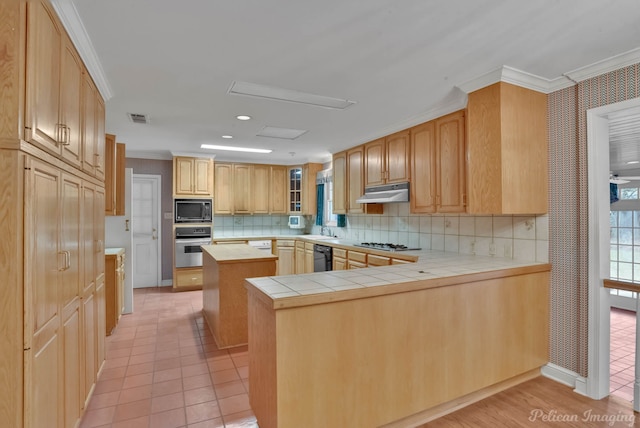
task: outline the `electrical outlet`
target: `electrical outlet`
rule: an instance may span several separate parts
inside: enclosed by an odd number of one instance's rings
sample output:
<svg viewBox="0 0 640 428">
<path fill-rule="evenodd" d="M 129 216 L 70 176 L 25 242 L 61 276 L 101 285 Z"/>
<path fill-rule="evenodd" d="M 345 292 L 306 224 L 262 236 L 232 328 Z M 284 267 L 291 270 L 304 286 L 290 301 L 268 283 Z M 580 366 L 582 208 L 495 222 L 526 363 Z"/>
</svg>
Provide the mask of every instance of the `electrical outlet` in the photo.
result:
<svg viewBox="0 0 640 428">
<path fill-rule="evenodd" d="M 512 252 L 512 248 L 511 244 L 507 243 L 504 246 L 504 257 L 507 258 L 512 258 L 513 256 Z"/>
<path fill-rule="evenodd" d="M 470 244 L 470 253 L 473 255 L 475 255 L 475 243 L 476 245 L 475 241 L 472 241 Z"/>
</svg>

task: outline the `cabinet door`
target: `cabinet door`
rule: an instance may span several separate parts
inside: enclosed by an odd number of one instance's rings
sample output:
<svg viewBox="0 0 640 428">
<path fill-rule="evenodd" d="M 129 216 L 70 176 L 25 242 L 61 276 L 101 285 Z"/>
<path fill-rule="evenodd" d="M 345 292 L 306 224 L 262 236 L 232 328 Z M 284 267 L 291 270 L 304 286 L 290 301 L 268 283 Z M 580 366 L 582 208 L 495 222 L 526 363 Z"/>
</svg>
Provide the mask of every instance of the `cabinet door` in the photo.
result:
<svg viewBox="0 0 640 428">
<path fill-rule="evenodd" d="M 242 164 L 233 164 L 233 195 L 232 195 L 234 210 L 233 208 L 234 213 L 243 213 L 247 214 L 251 212 L 251 166 Z"/>
<path fill-rule="evenodd" d="M 64 37 L 64 42 L 62 47 L 60 91 L 60 122 L 62 126 L 61 134 L 62 154 L 63 158 L 78 168 L 82 169 L 82 160 L 81 145 L 82 141 L 81 124 L 81 104 L 82 98 L 81 94 L 83 65 L 71 42 L 68 37 Z"/>
<path fill-rule="evenodd" d="M 348 204 L 347 209 L 347 213 L 362 213 L 363 209 L 362 205 L 355 202 L 363 193 L 364 188 L 363 183 L 363 174 L 362 170 L 363 160 L 363 147 L 359 146 L 347 152 L 347 169 L 348 195 L 347 200 Z"/>
<path fill-rule="evenodd" d="M 64 404 L 64 427 L 75 427 L 77 422 L 80 418 L 84 402 L 82 381 L 83 377 L 81 371 L 82 363 L 81 354 L 82 356 L 81 342 L 80 338 L 82 329 L 80 323 L 80 299 L 78 298 L 64 309 L 63 335 L 64 343 L 63 348 Z"/>
<path fill-rule="evenodd" d="M 96 112 L 95 121 L 95 145 L 94 147 L 96 160 L 95 163 L 95 177 L 103 181 L 105 177 L 105 109 L 104 102 L 96 88 L 93 93 L 95 98 L 94 99 Z"/>
<path fill-rule="evenodd" d="M 278 271 L 277 275 L 290 275 L 295 273 L 295 268 L 294 264 L 295 256 L 295 248 L 292 246 L 277 246 L 278 264 Z"/>
<path fill-rule="evenodd" d="M 347 266 L 346 259 L 342 258 L 335 258 L 334 256 L 333 261 L 333 270 L 346 270 L 347 268 Z"/>
<path fill-rule="evenodd" d="M 380 185 L 385 183 L 385 139 L 382 138 L 364 145 L 364 186 Z"/>
<path fill-rule="evenodd" d="M 341 152 L 333 156 L 333 201 L 333 214 L 346 214 L 346 193 L 347 179 L 346 172 L 347 174 L 346 161 L 346 152 Z"/>
<path fill-rule="evenodd" d="M 199 158 L 195 158 L 194 163 L 193 194 L 201 196 L 211 196 L 213 193 L 213 185 L 212 181 L 213 173 L 213 162 L 211 159 Z"/>
<path fill-rule="evenodd" d="M 411 129 L 412 176 L 412 180 L 410 188 L 410 204 L 412 213 L 433 213 L 436 209 L 436 130 L 434 121 L 426 122 Z"/>
<path fill-rule="evenodd" d="M 116 146 L 115 135 L 107 134 L 105 142 L 105 215 L 116 215 L 116 161 Z"/>
<path fill-rule="evenodd" d="M 465 212 L 465 155 L 464 112 L 460 111 L 436 120 L 437 156 L 437 172 L 439 193 L 437 203 L 437 211 L 442 212 Z"/>
<path fill-rule="evenodd" d="M 106 306 L 105 297 L 104 276 L 98 282 L 96 286 L 95 299 L 95 315 L 94 319 L 95 325 L 95 333 L 96 353 L 95 357 L 96 365 L 96 371 L 99 371 L 105 359 L 105 341 L 106 319 L 105 308 Z"/>
<path fill-rule="evenodd" d="M 194 158 L 176 157 L 174 160 L 174 195 L 187 196 L 193 194 L 193 184 L 192 180 L 194 175 Z"/>
<path fill-rule="evenodd" d="M 287 199 L 288 195 L 287 188 L 287 167 L 283 166 L 271 166 L 270 187 L 270 196 L 269 200 L 270 208 L 270 213 L 275 214 L 287 214 Z"/>
<path fill-rule="evenodd" d="M 98 154 L 96 149 L 97 145 L 96 120 L 97 114 L 96 90 L 92 81 L 89 75 L 85 74 L 83 78 L 83 120 L 82 131 L 83 161 L 83 170 L 92 175 L 95 175 L 97 166 Z"/>
<path fill-rule="evenodd" d="M 27 60 L 26 73 L 26 120 L 25 125 L 27 129 L 26 138 L 41 148 L 55 154 L 60 154 L 59 138 L 60 74 L 60 66 L 62 31 L 54 12 L 43 2 L 37 1 L 27 3 L 28 9 Z"/>
<path fill-rule="evenodd" d="M 297 213 L 301 213 L 302 209 L 302 168 L 299 167 L 289 168 L 289 184 L 288 189 L 289 195 L 289 212 L 293 214 Z"/>
<path fill-rule="evenodd" d="M 301 213 L 304 215 L 317 215 L 317 197 L 316 180 L 317 174 L 322 168 L 322 164 L 314 163 L 308 163 L 302 166 L 302 192 L 301 196 L 302 200 L 302 208 Z"/>
<path fill-rule="evenodd" d="M 215 214 L 233 214 L 233 168 L 232 164 L 215 163 L 214 168 L 214 172 L 215 176 L 214 181 L 214 210 Z"/>
<path fill-rule="evenodd" d="M 86 401 L 96 380 L 96 376 L 99 367 L 98 358 L 98 343 L 97 338 L 98 328 L 98 314 L 99 303 L 96 299 L 96 292 L 94 288 L 89 294 L 85 295 L 82 301 L 82 323 L 84 340 L 83 353 L 84 380 L 83 389 L 83 397 L 86 406 Z M 104 300 L 100 303 L 104 305 Z M 102 290 L 104 295 L 104 286 Z M 104 309 L 101 314 L 104 315 Z"/>
<path fill-rule="evenodd" d="M 29 277 L 25 279 L 25 346 L 28 351 L 25 354 L 25 399 L 32 411 L 25 412 L 26 426 L 41 427 L 62 426 L 64 415 L 62 345 L 60 290 L 60 271 L 66 266 L 65 255 L 59 253 L 60 211 L 60 174 L 56 169 L 33 159 L 28 159 L 27 164 L 25 198 L 25 271 L 29 273 Z"/>
<path fill-rule="evenodd" d="M 386 151 L 385 155 L 386 163 L 386 183 L 408 182 L 410 178 L 409 169 L 410 161 L 410 132 L 406 130 L 388 136 L 385 140 L 385 147 Z"/>
<path fill-rule="evenodd" d="M 300 274 L 305 273 L 305 252 L 304 248 L 302 248 L 296 247 L 295 252 L 295 272 L 296 274 Z"/>
<path fill-rule="evenodd" d="M 252 207 L 251 212 L 257 214 L 264 214 L 269 213 L 270 176 L 271 170 L 270 165 L 251 165 L 251 183 L 252 187 L 251 196 Z"/>
<path fill-rule="evenodd" d="M 311 244 L 311 248 L 306 247 L 304 251 L 304 273 L 313 273 L 314 271 L 314 257 L 313 244 Z"/>
</svg>

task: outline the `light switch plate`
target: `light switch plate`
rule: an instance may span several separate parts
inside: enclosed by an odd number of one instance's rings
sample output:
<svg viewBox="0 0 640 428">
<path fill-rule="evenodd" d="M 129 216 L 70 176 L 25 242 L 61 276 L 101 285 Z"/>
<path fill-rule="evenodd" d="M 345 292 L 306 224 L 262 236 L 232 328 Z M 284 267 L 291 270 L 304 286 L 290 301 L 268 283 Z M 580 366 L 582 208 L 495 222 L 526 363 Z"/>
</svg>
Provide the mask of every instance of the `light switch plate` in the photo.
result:
<svg viewBox="0 0 640 428">
<path fill-rule="evenodd" d="M 164 219 L 167 220 L 171 220 L 172 218 L 172 213 L 170 212 L 165 212 L 164 215 Z"/>
</svg>

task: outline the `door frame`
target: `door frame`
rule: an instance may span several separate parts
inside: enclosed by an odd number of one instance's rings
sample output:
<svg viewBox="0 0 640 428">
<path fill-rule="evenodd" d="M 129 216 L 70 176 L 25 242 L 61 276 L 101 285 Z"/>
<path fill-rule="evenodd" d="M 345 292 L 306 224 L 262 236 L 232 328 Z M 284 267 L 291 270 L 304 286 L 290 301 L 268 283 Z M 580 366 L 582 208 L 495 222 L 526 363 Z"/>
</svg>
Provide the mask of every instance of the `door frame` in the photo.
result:
<svg viewBox="0 0 640 428">
<path fill-rule="evenodd" d="M 588 270 L 588 372 L 583 393 L 594 399 L 600 399 L 609 395 L 610 377 L 610 296 L 608 289 L 604 288 L 602 279 L 609 277 L 609 243 L 610 239 L 609 222 L 609 144 L 608 115 L 618 111 L 640 107 L 640 98 L 636 98 L 587 110 L 588 201 Z"/>
<path fill-rule="evenodd" d="M 158 221 L 157 234 L 157 244 L 158 248 L 157 255 L 157 283 L 156 287 L 162 286 L 162 176 L 158 174 L 139 174 L 133 173 L 131 187 L 133 189 L 136 178 L 147 179 L 151 179 L 157 181 L 157 189 L 156 193 L 157 203 L 157 217 Z M 132 281 L 133 283 L 133 273 L 134 269 L 132 267 Z M 131 201 L 133 206 L 133 191 Z M 133 284 L 132 284 L 132 288 L 136 288 Z"/>
</svg>

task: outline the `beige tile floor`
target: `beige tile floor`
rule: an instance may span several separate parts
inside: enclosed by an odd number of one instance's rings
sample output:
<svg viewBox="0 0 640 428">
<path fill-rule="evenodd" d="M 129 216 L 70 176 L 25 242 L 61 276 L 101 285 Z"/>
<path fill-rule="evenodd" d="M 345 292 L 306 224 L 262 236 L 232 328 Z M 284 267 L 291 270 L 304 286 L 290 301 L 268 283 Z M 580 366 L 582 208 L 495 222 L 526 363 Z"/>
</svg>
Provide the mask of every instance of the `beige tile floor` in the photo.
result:
<svg viewBox="0 0 640 428">
<path fill-rule="evenodd" d="M 218 350 L 202 316 L 202 291 L 172 293 L 171 287 L 134 290 L 134 313 L 122 317 L 115 331 L 106 341 L 106 361 L 83 419 L 79 428 L 106 427 L 117 428 L 257 428 L 256 420 L 249 405 L 248 394 L 248 356 L 246 346 L 227 350 Z"/>
<path fill-rule="evenodd" d="M 610 318 L 610 394 L 628 401 L 633 401 L 633 387 L 635 368 L 635 341 L 636 313 L 620 309 L 612 308 Z"/>
</svg>

